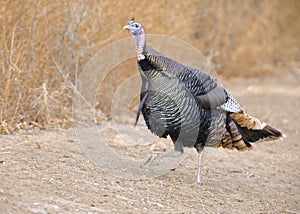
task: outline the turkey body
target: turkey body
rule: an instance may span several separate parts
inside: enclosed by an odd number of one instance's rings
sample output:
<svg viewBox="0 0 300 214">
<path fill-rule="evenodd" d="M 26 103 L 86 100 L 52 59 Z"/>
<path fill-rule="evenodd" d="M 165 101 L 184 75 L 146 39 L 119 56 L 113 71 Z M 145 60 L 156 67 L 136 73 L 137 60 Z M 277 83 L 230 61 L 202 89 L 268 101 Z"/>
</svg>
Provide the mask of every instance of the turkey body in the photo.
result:
<svg viewBox="0 0 300 214">
<path fill-rule="evenodd" d="M 205 91 L 205 86 L 201 85 L 201 87 L 194 87 L 194 91 L 190 90 L 192 83 L 192 78 L 185 78 L 188 80 L 185 82 L 176 77 L 171 75 L 167 70 L 159 70 L 147 57 L 143 60 L 138 62 L 140 72 L 142 77 L 141 104 L 141 111 L 142 113 L 148 128 L 157 136 L 166 138 L 168 134 L 174 143 L 176 152 L 177 151 L 183 152 L 183 147 L 218 146 L 226 134 L 226 130 L 225 126 L 226 122 L 226 112 L 213 109 L 206 109 L 198 103 L 195 98 L 195 94 L 201 94 L 201 90 Z M 211 81 L 211 85 L 215 85 L 215 81 Z"/>
<path fill-rule="evenodd" d="M 143 54 L 146 58 L 138 62 L 138 66 L 142 79 L 141 102 L 140 107 L 147 125 L 150 130 L 155 134 L 161 137 L 165 137 L 169 134 L 175 145 L 175 149 L 187 146 L 196 148 L 201 150 L 204 146 L 216 147 L 220 146 L 231 149 L 235 148 L 242 151 L 252 149 L 251 143 L 262 140 L 276 139 L 283 136 L 281 132 L 253 117 L 245 113 L 241 106 L 235 98 L 206 73 L 186 65 L 177 62 L 165 56 L 153 49 L 149 46 L 145 46 Z M 160 99 L 162 96 L 170 98 Z M 155 112 L 155 117 L 150 115 Z"/>
</svg>

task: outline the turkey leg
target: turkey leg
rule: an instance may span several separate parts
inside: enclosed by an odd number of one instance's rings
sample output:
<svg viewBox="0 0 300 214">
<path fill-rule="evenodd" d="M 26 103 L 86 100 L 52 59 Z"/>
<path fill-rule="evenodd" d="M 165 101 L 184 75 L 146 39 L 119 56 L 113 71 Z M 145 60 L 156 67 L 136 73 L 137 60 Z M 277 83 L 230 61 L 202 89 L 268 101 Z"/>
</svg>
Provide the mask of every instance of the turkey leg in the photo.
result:
<svg viewBox="0 0 300 214">
<path fill-rule="evenodd" d="M 201 178 L 202 164 L 203 154 L 204 156 L 203 151 L 203 147 L 198 147 L 196 148 L 199 156 L 198 163 L 197 176 L 196 183 L 199 185 L 201 185 Z"/>
</svg>

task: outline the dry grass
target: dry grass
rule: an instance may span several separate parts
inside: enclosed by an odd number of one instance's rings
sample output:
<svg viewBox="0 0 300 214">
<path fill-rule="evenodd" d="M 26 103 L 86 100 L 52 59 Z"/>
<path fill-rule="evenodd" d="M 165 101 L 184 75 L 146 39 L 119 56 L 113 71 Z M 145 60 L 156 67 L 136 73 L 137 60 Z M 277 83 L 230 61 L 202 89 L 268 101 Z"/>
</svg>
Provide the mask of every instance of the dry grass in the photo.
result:
<svg viewBox="0 0 300 214">
<path fill-rule="evenodd" d="M 0 106 L 0 133 L 10 133 L 16 130 L 32 128 L 50 129 L 65 128 L 72 126 L 71 110 L 71 101 L 74 90 L 73 85 L 83 66 L 100 49 L 123 37 L 128 37 L 127 33 L 121 31 L 122 27 L 133 15 L 145 25 L 147 32 L 174 36 L 189 42 L 207 55 L 215 65 L 218 72 L 226 77 L 246 77 L 261 74 L 277 74 L 280 67 L 299 67 L 300 55 L 298 38 L 300 34 L 300 2 L 296 0 L 280 1 L 246 1 L 235 0 L 229 1 L 209 1 L 199 0 L 174 2 L 169 0 L 152 2 L 146 1 L 79 1 L 71 0 L 59 1 L 25 0 L 19 1 L 7 0 L 0 3 Z M 107 83 L 103 88 L 99 105 L 106 117 L 110 116 L 110 98 L 118 84 L 135 71 L 133 65 L 128 64 L 119 71 L 112 72 L 118 76 L 107 77 Z"/>
<path fill-rule="evenodd" d="M 266 0 L 260 1 L 244 1 L 240 0 L 222 1 L 213 0 L 201 5 L 200 9 L 194 19 L 197 24 L 197 28 L 193 35 L 196 39 L 192 42 L 201 50 L 207 55 L 211 57 L 219 73 L 227 77 L 244 77 L 263 76 L 278 73 L 282 73 L 283 68 L 299 68 L 300 56 L 300 44 L 297 38 L 300 34 L 300 1 L 295 0 L 281 1 L 283 0 L 271 1 Z"/>
</svg>

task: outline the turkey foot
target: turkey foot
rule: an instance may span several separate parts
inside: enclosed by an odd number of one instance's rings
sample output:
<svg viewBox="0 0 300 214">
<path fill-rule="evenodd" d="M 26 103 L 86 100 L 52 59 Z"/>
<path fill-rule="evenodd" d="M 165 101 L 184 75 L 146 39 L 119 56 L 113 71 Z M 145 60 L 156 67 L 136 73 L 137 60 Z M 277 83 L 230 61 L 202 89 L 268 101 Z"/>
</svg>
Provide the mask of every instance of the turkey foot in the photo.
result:
<svg viewBox="0 0 300 214">
<path fill-rule="evenodd" d="M 182 155 L 182 152 L 178 151 L 171 151 L 169 152 L 150 152 L 148 156 L 144 162 L 142 163 L 141 163 L 140 167 L 142 168 L 146 166 L 147 164 L 155 162 L 158 158 L 169 157 L 178 157 Z"/>
</svg>

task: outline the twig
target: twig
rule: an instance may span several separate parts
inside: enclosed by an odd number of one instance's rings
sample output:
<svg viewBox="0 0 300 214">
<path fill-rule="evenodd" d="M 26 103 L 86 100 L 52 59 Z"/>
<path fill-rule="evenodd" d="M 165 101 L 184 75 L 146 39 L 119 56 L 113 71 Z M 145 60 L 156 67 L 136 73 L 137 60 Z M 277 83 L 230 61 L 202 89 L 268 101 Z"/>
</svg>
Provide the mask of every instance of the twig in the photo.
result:
<svg viewBox="0 0 300 214">
<path fill-rule="evenodd" d="M 286 208 L 284 211 L 289 213 L 298 214 L 300 213 L 300 212 L 288 210 Z"/>
</svg>

